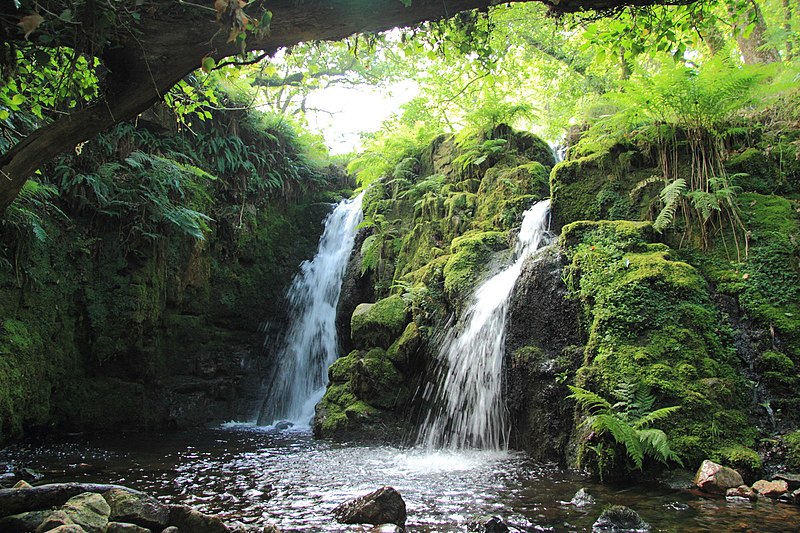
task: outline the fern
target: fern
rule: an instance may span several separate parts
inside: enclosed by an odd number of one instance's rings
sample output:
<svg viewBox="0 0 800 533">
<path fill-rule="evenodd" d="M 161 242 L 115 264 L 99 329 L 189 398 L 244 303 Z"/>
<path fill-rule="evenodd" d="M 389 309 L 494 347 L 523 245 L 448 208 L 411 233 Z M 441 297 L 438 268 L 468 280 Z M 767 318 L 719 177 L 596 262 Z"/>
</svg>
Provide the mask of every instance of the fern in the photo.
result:
<svg viewBox="0 0 800 533">
<path fill-rule="evenodd" d="M 653 225 L 655 230 L 661 232 L 673 223 L 675 213 L 686 191 L 686 180 L 682 178 L 678 178 L 664 188 L 660 193 L 660 197 L 664 205 Z"/>
<path fill-rule="evenodd" d="M 571 393 L 569 397 L 575 400 L 588 414 L 583 424 L 599 436 L 610 435 L 615 445 L 623 447 L 626 455 L 636 469 L 642 470 L 645 458 L 649 457 L 664 463 L 671 461 L 681 464 L 680 457 L 670 448 L 667 435 L 663 431 L 649 427 L 654 423 L 671 415 L 678 410 L 679 406 L 664 407 L 653 411 L 655 397 L 646 386 L 636 383 L 622 383 L 615 389 L 614 395 L 618 400 L 614 405 L 594 392 L 579 387 L 569 386 Z M 605 455 L 608 449 L 604 446 L 585 446 L 589 451 L 594 450 L 601 478 L 608 463 L 608 459 Z"/>
</svg>

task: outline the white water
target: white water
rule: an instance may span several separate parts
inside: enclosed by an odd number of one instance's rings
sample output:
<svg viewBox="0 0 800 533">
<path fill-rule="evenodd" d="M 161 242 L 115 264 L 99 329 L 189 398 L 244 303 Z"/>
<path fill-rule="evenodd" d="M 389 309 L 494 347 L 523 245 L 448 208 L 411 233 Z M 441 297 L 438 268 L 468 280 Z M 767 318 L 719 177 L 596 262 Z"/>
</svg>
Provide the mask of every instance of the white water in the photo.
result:
<svg viewBox="0 0 800 533">
<path fill-rule="evenodd" d="M 526 258 L 535 253 L 548 234 L 549 212 L 549 200 L 537 203 L 525 212 L 516 247 L 514 263 L 479 286 L 475 292 L 472 303 L 456 326 L 446 334 L 440 348 L 436 396 L 420 433 L 419 443 L 429 448 L 475 448 L 496 450 L 505 448 L 507 443 L 506 421 L 502 395 L 502 363 L 504 352 L 506 315 L 511 293 Z"/>
<path fill-rule="evenodd" d="M 338 356 L 338 341 L 335 323 L 337 306 L 345 270 L 355 239 L 356 229 L 363 217 L 361 209 L 363 192 L 355 198 L 341 201 L 327 218 L 316 256 L 302 264 L 288 291 L 290 324 L 277 356 L 278 361 L 272 382 L 258 418 L 258 425 L 270 425 L 279 421 L 287 421 L 298 427 L 307 427 L 313 418 L 315 407 L 324 394 L 328 381 L 327 370 Z"/>
</svg>

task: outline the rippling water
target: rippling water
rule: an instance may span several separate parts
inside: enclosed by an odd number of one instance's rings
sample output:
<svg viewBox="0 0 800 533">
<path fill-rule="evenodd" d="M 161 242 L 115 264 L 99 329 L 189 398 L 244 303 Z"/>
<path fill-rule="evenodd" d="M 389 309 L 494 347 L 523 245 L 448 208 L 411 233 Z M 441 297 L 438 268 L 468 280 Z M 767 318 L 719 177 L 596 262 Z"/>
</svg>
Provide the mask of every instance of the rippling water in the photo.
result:
<svg viewBox="0 0 800 533">
<path fill-rule="evenodd" d="M 553 466 L 535 464 L 518 452 L 429 452 L 417 449 L 313 441 L 308 432 L 273 432 L 249 426 L 231 425 L 220 429 L 162 434 L 130 434 L 99 438 L 76 437 L 58 444 L 14 446 L 0 451 L 0 474 L 4 468 L 29 468 L 44 475 L 37 483 L 72 481 L 120 483 L 152 493 L 165 502 L 190 504 L 201 510 L 220 514 L 226 519 L 251 524 L 276 523 L 286 531 L 362 531 L 362 527 L 337 525 L 330 517 L 331 509 L 342 502 L 385 485 L 392 485 L 404 496 L 408 509 L 410 531 L 464 531 L 466 523 L 477 516 L 496 515 L 524 531 L 587 531 L 605 506 L 613 503 L 631 506 L 658 531 L 693 532 L 759 531 L 768 532 L 796 531 L 800 522 L 800 508 L 771 502 L 738 503 L 702 498 L 684 492 L 637 486 L 620 489 L 591 483 Z M 568 503 L 576 491 L 583 486 L 598 500 L 594 506 L 578 509 Z"/>
</svg>

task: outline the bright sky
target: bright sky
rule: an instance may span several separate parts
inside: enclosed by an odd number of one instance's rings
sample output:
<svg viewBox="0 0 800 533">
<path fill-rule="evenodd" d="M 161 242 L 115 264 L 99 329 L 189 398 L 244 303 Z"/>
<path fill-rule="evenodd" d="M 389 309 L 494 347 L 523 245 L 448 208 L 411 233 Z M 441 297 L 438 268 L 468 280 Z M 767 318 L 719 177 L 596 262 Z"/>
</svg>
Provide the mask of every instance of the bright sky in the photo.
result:
<svg viewBox="0 0 800 533">
<path fill-rule="evenodd" d="M 408 81 L 392 85 L 389 89 L 380 89 L 368 86 L 350 87 L 335 86 L 317 91 L 309 95 L 306 105 L 309 109 L 306 114 L 310 127 L 321 131 L 332 154 L 348 153 L 361 147 L 360 133 L 377 131 L 385 119 L 398 110 L 400 106 L 414 98 L 418 91 L 414 81 Z M 318 111 L 310 109 L 323 110 L 329 112 Z"/>
</svg>

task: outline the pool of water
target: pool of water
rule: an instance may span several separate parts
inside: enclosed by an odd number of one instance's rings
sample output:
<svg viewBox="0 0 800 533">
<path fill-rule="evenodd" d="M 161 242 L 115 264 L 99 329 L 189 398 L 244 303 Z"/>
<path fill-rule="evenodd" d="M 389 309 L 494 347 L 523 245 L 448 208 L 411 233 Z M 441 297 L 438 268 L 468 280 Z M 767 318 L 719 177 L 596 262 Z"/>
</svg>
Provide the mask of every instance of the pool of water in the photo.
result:
<svg viewBox="0 0 800 533">
<path fill-rule="evenodd" d="M 42 476 L 36 483 L 73 481 L 119 483 L 148 492 L 168 503 L 182 503 L 247 524 L 277 523 L 284 531 L 359 531 L 362 527 L 338 525 L 329 512 L 342 502 L 385 485 L 396 487 L 407 503 L 409 531 L 465 531 L 466 523 L 480 516 L 496 515 L 523 531 L 587 531 L 605 506 L 616 503 L 633 507 L 656 531 L 695 532 L 779 532 L 800 530 L 800 508 L 770 501 L 730 502 L 720 498 L 704 498 L 687 492 L 647 486 L 611 487 L 597 484 L 551 465 L 535 464 L 522 453 L 474 452 L 448 453 L 390 446 L 319 442 L 306 431 L 275 432 L 249 426 L 232 424 L 221 428 L 163 434 L 143 433 L 96 437 L 73 436 L 57 443 L 17 445 L 0 450 L 0 471 L 26 468 Z M 593 506 L 577 508 L 568 502 L 582 486 L 597 499 Z"/>
</svg>

